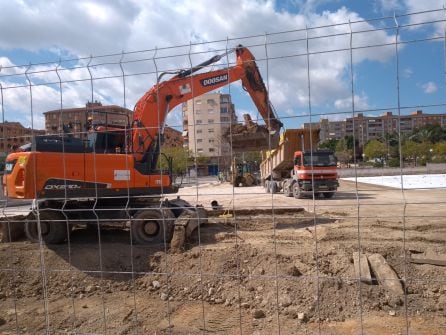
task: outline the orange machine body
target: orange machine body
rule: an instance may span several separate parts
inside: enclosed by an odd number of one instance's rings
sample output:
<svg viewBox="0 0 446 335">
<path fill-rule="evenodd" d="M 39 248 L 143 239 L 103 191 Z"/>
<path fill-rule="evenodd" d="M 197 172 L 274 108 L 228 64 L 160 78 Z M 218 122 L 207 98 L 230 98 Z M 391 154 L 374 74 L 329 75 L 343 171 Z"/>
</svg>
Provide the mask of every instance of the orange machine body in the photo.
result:
<svg viewBox="0 0 446 335">
<path fill-rule="evenodd" d="M 9 155 L 6 169 L 3 179 L 3 188 L 5 195 L 11 198 L 26 199 L 56 197 L 69 197 L 119 196 L 132 195 L 143 195 L 171 193 L 176 190 L 171 187 L 171 178 L 168 172 L 143 175 L 134 169 L 134 159 L 132 155 L 118 154 L 68 153 L 46 152 L 17 152 Z"/>
<path fill-rule="evenodd" d="M 166 116 L 173 108 L 181 103 L 240 79 L 269 128 L 278 134 L 282 125 L 275 115 L 254 57 L 248 49 L 240 46 L 235 49 L 236 55 L 236 65 L 219 70 L 193 74 L 218 61 L 227 54 L 216 56 L 193 68 L 176 72 L 174 77 L 164 81 L 160 81 L 163 74 L 158 78 L 158 83 L 145 93 L 135 105 L 132 124 L 120 130 L 104 125 L 90 128 L 92 138 L 88 144 L 63 133 L 53 138 L 49 134 L 45 137 L 33 139 L 33 143 L 25 151 L 12 153 L 7 157 L 3 185 L 7 197 L 27 199 L 57 197 L 66 198 L 108 196 L 144 195 L 170 193 L 176 191 L 168 171 L 161 173 L 156 170 L 162 142 L 162 132 Z M 115 144 L 119 144 L 118 149 L 115 153 Z"/>
</svg>

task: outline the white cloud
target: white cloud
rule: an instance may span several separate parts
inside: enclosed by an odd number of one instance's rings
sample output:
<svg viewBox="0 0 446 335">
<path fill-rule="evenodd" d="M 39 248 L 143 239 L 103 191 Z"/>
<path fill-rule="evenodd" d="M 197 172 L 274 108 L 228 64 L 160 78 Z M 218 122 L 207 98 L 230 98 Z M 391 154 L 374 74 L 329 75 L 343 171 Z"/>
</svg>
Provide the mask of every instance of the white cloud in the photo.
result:
<svg viewBox="0 0 446 335">
<path fill-rule="evenodd" d="M 0 1 L 0 10 L 2 17 L 0 24 L 0 31 L 4 32 L 0 35 L 0 48 L 7 49 L 13 49 L 20 48 L 35 51 L 56 46 L 62 48 L 70 50 L 76 54 L 88 55 L 109 52 L 123 49 L 131 32 L 131 24 L 138 14 L 138 7 L 131 1 L 115 1 L 111 2 L 103 0 L 93 1 L 84 0 L 63 2 L 59 1 L 45 2 L 47 1 L 31 2 L 18 0 Z"/>
<path fill-rule="evenodd" d="M 399 0 L 378 0 L 379 5 L 383 11 L 389 12 L 390 11 L 397 11 L 402 9 L 403 7 L 403 3 Z"/>
<path fill-rule="evenodd" d="M 426 83 L 422 85 L 422 86 L 424 93 L 428 94 L 432 94 L 436 92 L 438 89 L 435 83 L 431 81 L 430 81 Z"/>
<path fill-rule="evenodd" d="M 405 7 L 408 13 L 421 13 L 419 14 L 409 16 L 409 23 L 414 24 L 439 20 L 440 21 L 445 19 L 445 14 L 443 9 L 446 4 L 444 0 L 431 0 L 427 1 L 413 0 L 404 0 Z M 435 34 L 444 35 L 445 26 L 445 22 L 438 22 L 434 24 L 435 28 Z M 417 25 L 411 28 L 416 29 L 426 28 L 426 25 Z M 431 11 L 433 10 L 440 10 L 438 11 Z"/>
<path fill-rule="evenodd" d="M 236 108 L 235 111 L 238 121 L 243 123 L 244 121 L 243 115 L 245 114 L 249 114 L 250 115 L 252 120 L 257 120 L 257 118 L 261 118 L 260 117 L 257 112 L 255 112 L 251 110 L 247 110 L 239 108 Z"/>
<path fill-rule="evenodd" d="M 364 94 L 360 95 L 362 96 L 356 95 L 354 96 L 355 110 L 364 110 L 369 108 L 368 101 L 368 97 Z M 334 103 L 334 107 L 338 110 L 351 110 L 352 106 L 352 101 L 351 97 L 346 97 L 348 98 L 341 99 L 337 99 Z"/>
<path fill-rule="evenodd" d="M 405 68 L 403 71 L 403 77 L 406 78 L 411 78 L 411 77 L 413 74 L 413 70 L 410 68 Z"/>
<path fill-rule="evenodd" d="M 258 59 L 258 64 L 270 91 L 270 97 L 278 112 L 286 115 L 288 111 L 307 106 L 309 97 L 308 89 L 306 48 L 304 28 L 306 24 L 311 27 L 325 27 L 310 30 L 310 81 L 312 106 L 342 104 L 340 97 L 348 96 L 349 88 L 348 76 L 350 65 L 350 29 L 347 21 L 360 21 L 362 16 L 343 7 L 333 12 L 316 13 L 314 9 L 326 0 L 308 2 L 305 11 L 296 14 L 275 10 L 275 2 L 271 0 L 230 0 L 213 2 L 211 7 L 206 0 L 187 1 L 123 0 L 110 2 L 105 0 L 29 3 L 25 1 L 13 0 L 0 2 L 1 21 L 0 30 L 10 32 L 0 35 L 0 49 L 54 50 L 75 55 L 118 53 L 113 62 L 119 60 L 121 50 L 150 50 L 145 52 L 125 55 L 124 60 L 146 59 L 139 62 L 123 64 L 126 74 L 126 105 L 131 109 L 140 96 L 155 83 L 157 74 L 166 69 L 172 70 L 193 65 L 213 56 L 214 51 L 189 57 L 189 43 L 216 41 L 192 46 L 192 52 L 231 48 L 240 43 L 248 45 Z M 94 98 L 122 105 L 124 92 L 119 65 L 92 66 L 94 81 Z M 59 69 L 62 81 L 83 80 L 64 84 L 63 89 L 64 105 L 82 106 L 91 96 L 90 75 L 86 68 L 66 70 L 67 64 L 63 64 Z M 357 47 L 390 43 L 395 39 L 391 32 L 380 31 L 365 33 L 354 33 L 352 46 Z M 44 111 L 59 94 L 55 66 L 51 65 L 49 71 L 32 76 L 36 82 L 57 82 L 48 88 L 53 94 L 42 94 L 40 110 Z M 353 63 L 358 64 L 366 60 L 384 62 L 394 57 L 394 50 L 387 48 L 355 49 Z M 371 24 L 365 22 L 352 24 L 353 31 L 374 29 Z M 108 58 L 93 59 L 95 63 L 110 63 Z M 283 31 L 290 33 L 264 35 L 263 32 L 275 33 Z M 74 65 L 84 66 L 88 63 L 87 59 Z M 339 34 L 328 38 L 317 38 L 329 34 Z M 229 62 L 234 62 L 234 55 L 228 55 Z M 119 77 L 100 80 L 97 77 Z M 239 90 L 240 85 L 233 85 L 234 90 Z M 154 47 L 158 47 L 155 60 Z M 364 101 L 359 97 L 358 106 Z M 171 122 L 179 119 L 172 116 Z M 165 48 L 180 45 L 184 47 Z M 347 51 L 328 52 L 343 49 Z"/>
<path fill-rule="evenodd" d="M 14 66 L 14 65 L 9 58 L 5 57 L 0 57 L 0 65 L 3 72 L 5 67 L 10 67 Z"/>
</svg>

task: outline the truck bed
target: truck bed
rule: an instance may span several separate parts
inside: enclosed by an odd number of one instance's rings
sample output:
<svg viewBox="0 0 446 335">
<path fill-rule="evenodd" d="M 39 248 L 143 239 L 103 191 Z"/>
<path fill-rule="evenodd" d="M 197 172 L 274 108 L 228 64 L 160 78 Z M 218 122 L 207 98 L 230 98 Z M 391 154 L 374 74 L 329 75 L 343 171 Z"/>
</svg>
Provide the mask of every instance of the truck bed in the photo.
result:
<svg viewBox="0 0 446 335">
<path fill-rule="evenodd" d="M 310 150 L 310 148 L 316 148 L 319 141 L 319 129 L 312 129 L 311 132 L 307 129 L 287 129 L 281 136 L 277 149 L 268 151 L 262 153 L 262 161 L 260 165 L 261 178 L 264 180 L 270 179 L 271 174 L 273 171 L 281 175 L 285 174 L 293 168 L 293 162 L 294 152 L 300 150 Z"/>
</svg>

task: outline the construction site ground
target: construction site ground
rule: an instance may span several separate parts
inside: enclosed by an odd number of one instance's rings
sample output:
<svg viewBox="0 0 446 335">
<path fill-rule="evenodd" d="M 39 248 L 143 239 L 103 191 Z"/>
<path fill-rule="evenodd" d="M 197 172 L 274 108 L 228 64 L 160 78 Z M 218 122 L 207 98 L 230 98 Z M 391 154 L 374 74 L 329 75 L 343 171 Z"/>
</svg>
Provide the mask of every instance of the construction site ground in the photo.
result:
<svg viewBox="0 0 446 335">
<path fill-rule="evenodd" d="M 189 202 L 204 205 L 210 213 L 209 222 L 200 228 L 198 235 L 188 242 L 183 253 L 172 253 L 163 245 L 131 245 L 128 229 L 103 229 L 100 235 L 89 229 L 75 229 L 68 244 L 43 246 L 23 240 L 0 244 L 0 334 L 78 333 L 125 334 L 358 334 L 378 335 L 410 333 L 416 335 L 446 334 L 446 266 L 411 263 L 411 257 L 439 258 L 446 254 L 446 189 L 402 191 L 398 189 L 341 181 L 340 189 L 333 199 L 316 198 L 297 199 L 265 193 L 262 187 L 234 188 L 227 183 L 211 183 L 180 188 L 180 195 Z M 353 253 L 359 250 L 368 255 L 377 253 L 383 256 L 396 272 L 405 288 L 406 295 L 396 295 L 375 281 L 371 284 L 360 283 L 354 272 Z M 213 213 L 210 207 L 211 200 L 217 200 L 221 208 Z"/>
</svg>

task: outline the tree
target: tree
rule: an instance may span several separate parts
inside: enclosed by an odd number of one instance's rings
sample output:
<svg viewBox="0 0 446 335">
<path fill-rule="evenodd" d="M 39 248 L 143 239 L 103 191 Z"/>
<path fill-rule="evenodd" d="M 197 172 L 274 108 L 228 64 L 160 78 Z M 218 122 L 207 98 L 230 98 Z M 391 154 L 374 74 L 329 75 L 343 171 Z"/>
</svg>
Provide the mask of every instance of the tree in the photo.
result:
<svg viewBox="0 0 446 335">
<path fill-rule="evenodd" d="M 202 154 L 203 153 L 198 153 L 195 158 L 196 158 L 196 164 L 199 165 L 205 165 L 209 163 L 210 159 L 209 157 Z"/>
<path fill-rule="evenodd" d="M 378 140 L 370 140 L 365 146 L 364 150 L 365 156 L 369 159 L 378 159 L 382 161 L 386 156 L 387 154 L 387 148 L 385 144 Z"/>
<path fill-rule="evenodd" d="M 446 130 L 442 128 L 439 124 L 428 124 L 414 130 L 411 135 L 411 139 L 419 143 L 425 142 L 429 142 L 436 143 L 446 140 Z"/>
<path fill-rule="evenodd" d="M 427 142 L 419 143 L 414 141 L 408 140 L 402 145 L 402 155 L 404 160 L 409 160 L 414 162 L 414 166 L 417 166 L 419 158 L 423 160 L 421 161 L 425 163 L 430 155 L 430 149 L 432 148 L 432 144 Z"/>
<path fill-rule="evenodd" d="M 339 140 L 337 139 L 330 139 L 325 141 L 321 143 L 320 143 L 319 147 L 322 148 L 329 149 L 334 152 L 336 151 L 337 142 L 338 144 Z"/>
<path fill-rule="evenodd" d="M 397 132 L 391 132 L 387 133 L 386 131 L 378 140 L 385 144 L 387 152 L 386 153 L 386 157 L 389 162 L 392 158 L 399 158 L 399 145 L 400 137 Z"/>
<path fill-rule="evenodd" d="M 348 142 L 345 138 L 338 141 L 336 147 L 335 154 L 339 162 L 344 163 L 342 164 L 347 164 L 351 162 L 353 158 L 353 150 L 348 148 Z"/>
<path fill-rule="evenodd" d="M 346 149 L 351 150 L 353 150 L 354 146 L 358 147 L 358 140 L 353 138 L 355 137 L 352 135 L 348 135 L 344 137 L 345 145 Z"/>
<path fill-rule="evenodd" d="M 434 161 L 437 162 L 442 162 L 446 161 L 446 141 L 442 141 L 433 145 L 432 152 L 434 157 L 433 158 Z"/>
<path fill-rule="evenodd" d="M 186 173 L 188 164 L 190 157 L 190 152 L 188 149 L 181 147 L 162 147 L 161 152 L 160 158 L 158 160 L 158 168 L 167 171 L 169 167 L 167 158 L 172 157 L 172 173 L 175 175 L 182 175 Z"/>
<path fill-rule="evenodd" d="M 431 139 L 433 134 L 431 130 L 426 128 L 421 128 L 423 129 L 419 129 L 412 133 L 412 134 L 409 138 L 409 139 L 418 143 L 429 142 L 431 142 Z"/>
</svg>

